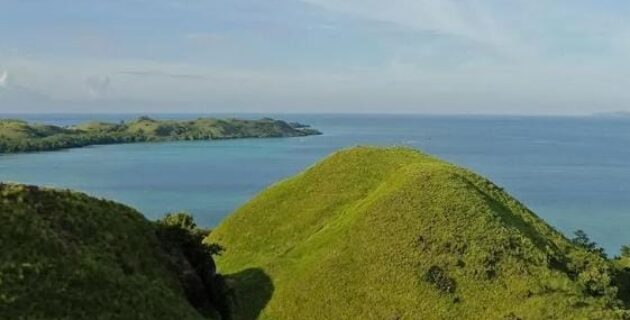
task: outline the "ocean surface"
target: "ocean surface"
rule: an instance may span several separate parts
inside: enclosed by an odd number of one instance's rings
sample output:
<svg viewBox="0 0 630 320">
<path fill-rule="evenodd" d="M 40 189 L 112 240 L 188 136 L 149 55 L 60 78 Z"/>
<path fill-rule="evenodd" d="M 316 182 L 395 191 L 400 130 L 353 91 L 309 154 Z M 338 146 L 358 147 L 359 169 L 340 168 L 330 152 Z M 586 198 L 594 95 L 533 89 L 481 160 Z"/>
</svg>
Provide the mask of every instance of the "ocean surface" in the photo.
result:
<svg viewBox="0 0 630 320">
<path fill-rule="evenodd" d="M 297 173 L 333 151 L 356 145 L 405 145 L 420 149 L 454 163 L 474 170 L 502 186 L 548 222 L 569 236 L 577 229 L 583 229 L 613 256 L 622 244 L 630 244 L 630 118 L 576 117 L 427 116 L 405 115 L 270 115 L 280 119 L 308 123 L 325 134 L 313 137 L 135 144 L 98 146 L 60 151 L 9 155 L 0 155 L 0 180 L 75 189 L 131 205 L 152 219 L 171 211 L 184 210 L 193 214 L 200 225 L 211 227 L 261 190 L 279 180 Z M 134 118 L 139 115 L 11 115 L 11 117 L 52 124 L 67 125 L 88 120 L 118 121 Z M 149 115 L 164 119 L 191 119 L 202 115 Z M 259 119 L 266 115 L 216 115 Z"/>
</svg>

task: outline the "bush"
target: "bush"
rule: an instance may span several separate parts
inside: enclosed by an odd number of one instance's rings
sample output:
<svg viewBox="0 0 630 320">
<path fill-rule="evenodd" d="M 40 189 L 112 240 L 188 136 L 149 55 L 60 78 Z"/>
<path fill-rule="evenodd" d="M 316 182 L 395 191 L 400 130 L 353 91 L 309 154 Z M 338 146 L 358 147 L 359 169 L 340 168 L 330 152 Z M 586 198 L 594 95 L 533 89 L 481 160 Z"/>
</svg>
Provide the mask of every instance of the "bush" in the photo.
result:
<svg viewBox="0 0 630 320">
<path fill-rule="evenodd" d="M 574 232 L 575 237 L 571 240 L 573 244 L 580 247 L 597 254 L 603 257 L 603 258 L 607 258 L 607 256 L 604 249 L 598 246 L 597 242 L 592 241 L 585 231 L 581 230 L 578 230 Z"/>
<path fill-rule="evenodd" d="M 425 281 L 426 281 L 432 284 L 437 288 L 440 293 L 454 293 L 456 290 L 456 283 L 454 279 L 449 277 L 443 269 L 437 266 L 432 266 L 427 272 L 424 277 Z"/>
<path fill-rule="evenodd" d="M 214 309 L 225 315 L 228 313 L 223 293 L 227 291 L 224 287 L 224 282 L 221 276 L 216 273 L 216 267 L 213 256 L 221 254 L 224 248 L 218 244 L 213 243 L 209 244 L 204 243 L 203 239 L 209 234 L 209 230 L 198 228 L 190 214 L 180 212 L 167 214 L 164 218 L 157 221 L 157 235 L 164 249 L 169 255 L 174 269 L 178 274 L 182 286 L 190 303 L 201 312 Z"/>
</svg>

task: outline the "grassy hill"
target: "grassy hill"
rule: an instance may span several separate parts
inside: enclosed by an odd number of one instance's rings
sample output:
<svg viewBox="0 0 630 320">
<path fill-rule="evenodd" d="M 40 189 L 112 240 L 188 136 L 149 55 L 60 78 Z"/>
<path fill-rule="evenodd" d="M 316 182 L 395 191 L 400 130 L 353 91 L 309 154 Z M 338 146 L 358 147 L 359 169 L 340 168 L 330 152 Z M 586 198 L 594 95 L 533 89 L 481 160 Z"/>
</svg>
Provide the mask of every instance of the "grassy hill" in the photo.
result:
<svg viewBox="0 0 630 320">
<path fill-rule="evenodd" d="M 254 120 L 200 118 L 190 121 L 156 120 L 146 117 L 141 117 L 132 121 L 119 123 L 90 122 L 66 128 L 48 125 L 32 124 L 19 120 L 8 119 L 0 120 L 0 153 L 58 150 L 100 144 L 194 140 L 233 139 L 242 138 L 294 137 L 321 134 L 316 130 L 298 123 L 288 123 L 283 121 L 266 118 Z"/>
<path fill-rule="evenodd" d="M 205 290 L 202 283 L 182 265 L 190 265 L 180 248 L 172 240 L 167 247 L 157 234 L 182 235 L 170 226 L 160 229 L 159 225 L 148 221 L 133 209 L 108 201 L 95 199 L 78 193 L 15 185 L 0 184 L 0 275 L 0 319 L 203 319 L 202 313 L 208 318 L 217 318 L 218 314 L 207 302 L 199 313 L 189 302 L 188 294 Z M 213 273 L 213 268 L 205 268 Z"/>
<path fill-rule="evenodd" d="M 615 284 L 616 275 L 610 262 L 598 254 L 575 245 L 491 182 L 473 173 L 412 150 L 399 148 L 386 149 L 362 147 L 336 153 L 297 176 L 270 187 L 226 219 L 206 240 L 226 246 L 226 253 L 216 261 L 222 274 L 232 274 L 235 319 L 568 319 L 619 319 L 623 318 L 622 303 L 616 298 L 621 295 Z"/>
<path fill-rule="evenodd" d="M 208 236 L 208 232 L 197 228 L 189 215 L 173 214 L 153 223 L 134 210 L 110 201 L 95 199 L 79 193 L 0 183 L 0 319 L 214 319 L 333 319 L 499 319 L 503 320 L 554 319 L 630 319 L 630 248 L 624 248 L 621 259 L 607 260 L 587 238 L 571 242 L 490 181 L 468 171 L 410 149 L 361 147 L 338 152 L 305 171 L 266 190 L 229 217 Z M 217 259 L 219 275 L 212 255 L 222 251 L 226 247 L 224 254 Z M 100 130 L 113 130 L 107 125 L 92 124 Z"/>
<path fill-rule="evenodd" d="M 61 134 L 68 134 L 74 132 L 71 130 L 54 126 L 38 124 L 29 124 L 25 121 L 13 119 L 0 120 L 0 136 L 3 139 L 15 140 L 32 139 Z"/>
</svg>

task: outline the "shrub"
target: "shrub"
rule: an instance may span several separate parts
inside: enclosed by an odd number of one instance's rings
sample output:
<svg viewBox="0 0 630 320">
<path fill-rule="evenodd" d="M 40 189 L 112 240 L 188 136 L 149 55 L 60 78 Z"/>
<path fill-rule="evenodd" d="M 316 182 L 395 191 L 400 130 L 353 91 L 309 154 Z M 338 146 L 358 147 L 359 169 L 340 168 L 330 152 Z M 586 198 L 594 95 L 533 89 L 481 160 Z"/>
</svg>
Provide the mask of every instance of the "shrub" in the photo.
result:
<svg viewBox="0 0 630 320">
<path fill-rule="evenodd" d="M 432 284 L 437 288 L 440 293 L 454 293 L 456 290 L 456 283 L 454 279 L 449 277 L 443 269 L 437 266 L 432 266 L 427 272 L 424 277 L 425 281 L 426 281 Z"/>
<path fill-rule="evenodd" d="M 164 218 L 157 220 L 157 236 L 166 252 L 170 255 L 170 260 L 179 277 L 182 286 L 190 303 L 196 308 L 202 312 L 215 309 L 225 315 L 228 311 L 222 293 L 226 291 L 224 287 L 224 282 L 220 275 L 216 275 L 216 267 L 213 256 L 220 255 L 224 248 L 216 243 L 204 244 L 203 239 L 209 234 L 210 230 L 202 229 L 197 227 L 192 216 L 187 213 L 180 212 L 167 214 Z"/>
<path fill-rule="evenodd" d="M 592 241 L 585 231 L 581 230 L 578 230 L 574 232 L 575 237 L 571 240 L 573 244 L 588 250 L 601 256 L 605 259 L 607 256 L 604 249 L 598 246 L 597 242 Z"/>
</svg>

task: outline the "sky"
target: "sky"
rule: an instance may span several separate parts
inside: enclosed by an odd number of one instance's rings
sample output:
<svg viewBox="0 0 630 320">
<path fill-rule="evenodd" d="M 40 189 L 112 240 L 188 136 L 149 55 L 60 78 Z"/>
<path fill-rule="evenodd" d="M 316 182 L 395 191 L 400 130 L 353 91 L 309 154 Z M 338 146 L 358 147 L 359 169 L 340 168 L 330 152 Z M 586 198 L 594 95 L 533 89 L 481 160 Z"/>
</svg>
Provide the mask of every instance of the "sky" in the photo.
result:
<svg viewBox="0 0 630 320">
<path fill-rule="evenodd" d="M 124 112 L 263 113 L 384 113 L 581 115 L 601 112 L 630 111 L 630 14 L 630 0 L 296 0 L 0 0 L 0 113 Z"/>
</svg>

